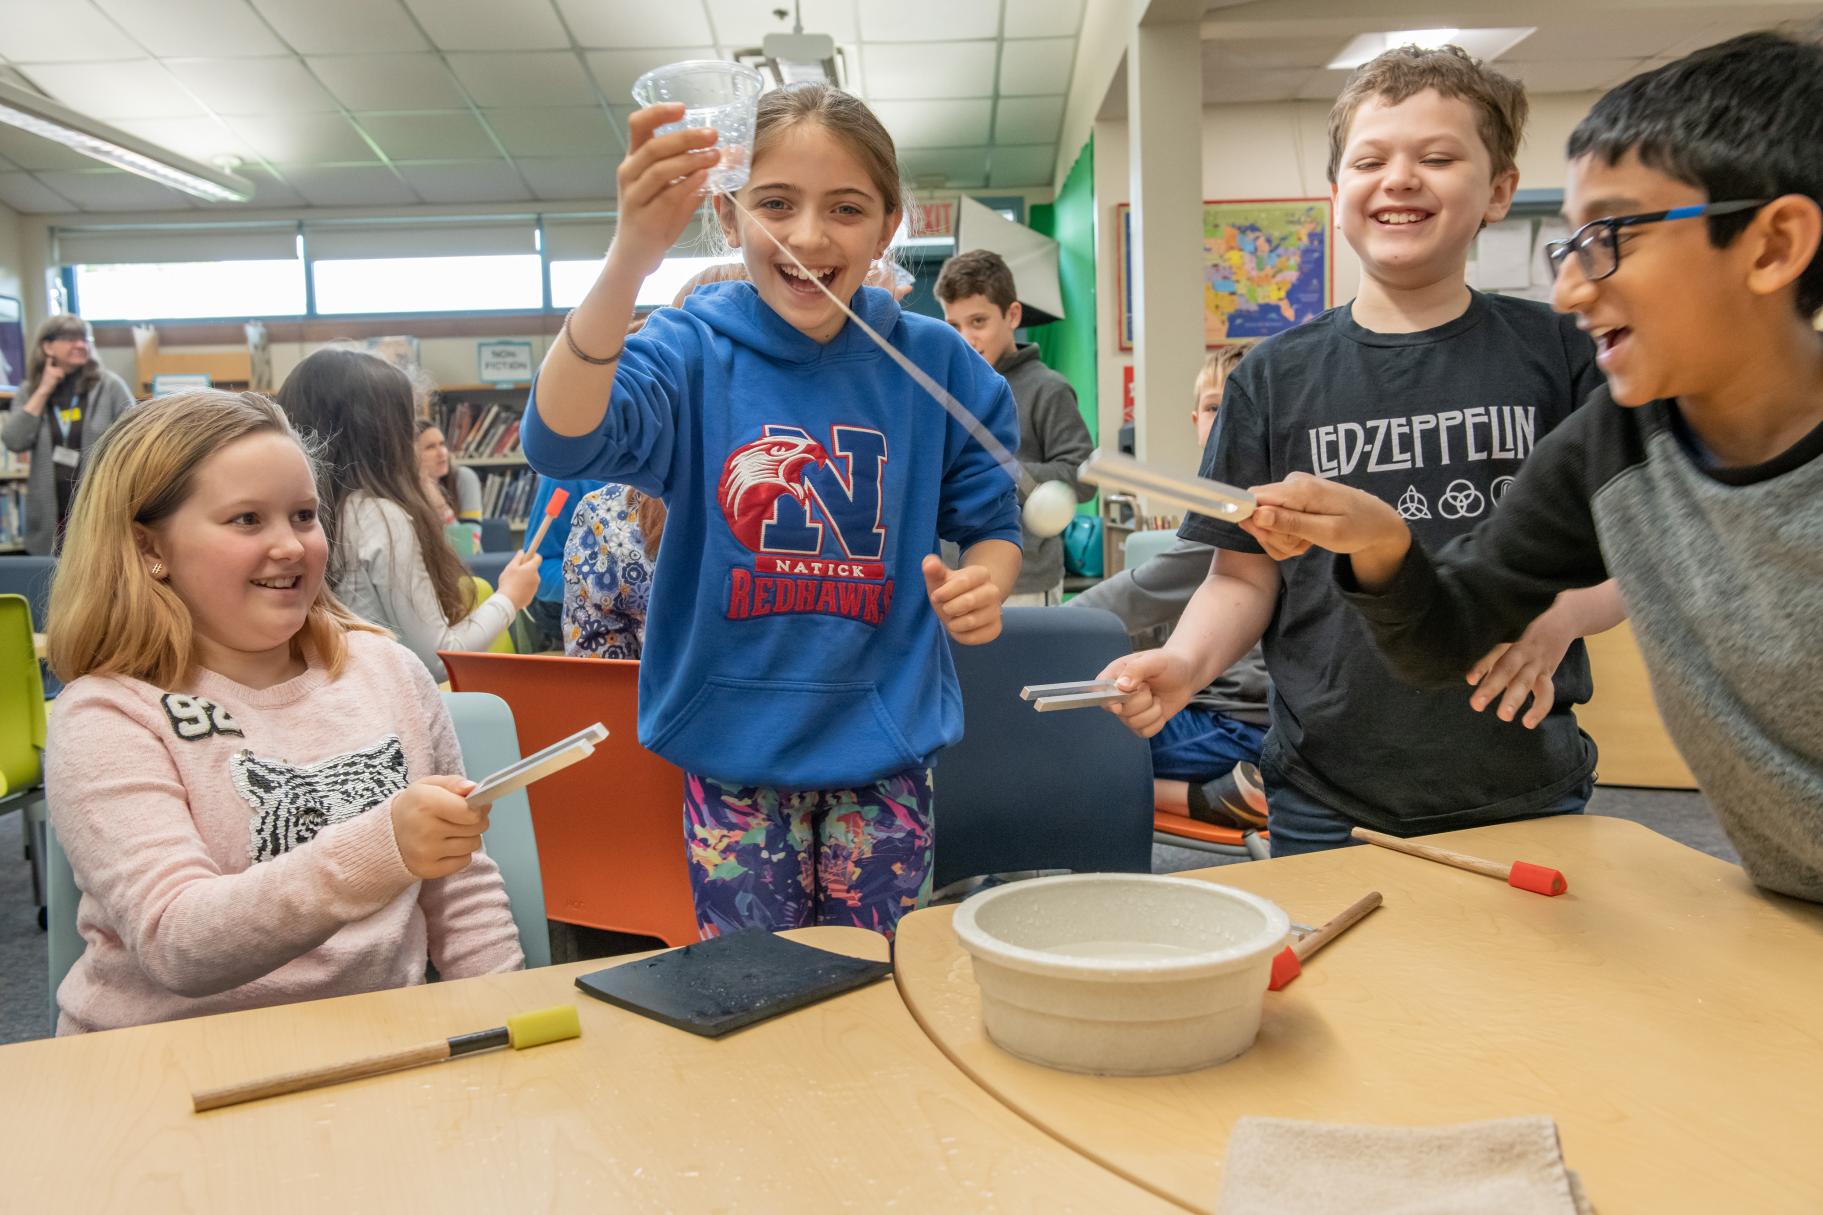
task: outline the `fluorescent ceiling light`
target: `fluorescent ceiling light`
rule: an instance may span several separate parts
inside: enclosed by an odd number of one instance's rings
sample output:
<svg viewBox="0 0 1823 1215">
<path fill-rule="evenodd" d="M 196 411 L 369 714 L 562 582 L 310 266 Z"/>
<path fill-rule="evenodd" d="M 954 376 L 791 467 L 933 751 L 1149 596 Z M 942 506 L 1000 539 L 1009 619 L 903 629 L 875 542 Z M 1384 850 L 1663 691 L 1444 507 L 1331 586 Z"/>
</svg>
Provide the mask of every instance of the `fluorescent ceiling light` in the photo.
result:
<svg viewBox="0 0 1823 1215">
<path fill-rule="evenodd" d="M 191 195 L 214 202 L 245 202 L 252 198 L 255 186 L 238 176 L 206 166 L 97 121 L 28 90 L 0 80 L 0 121 L 17 127 L 98 160 Z"/>
<path fill-rule="evenodd" d="M 1327 66 L 1331 69 L 1353 69 L 1392 49 L 1409 45 L 1430 49 L 1454 43 L 1479 59 L 1491 61 L 1504 54 L 1535 31 L 1536 27 L 1502 27 L 1475 29 L 1440 28 L 1389 31 L 1357 35 Z"/>
<path fill-rule="evenodd" d="M 844 76 L 844 57 L 831 35 L 823 34 L 805 34 L 802 27 L 800 2 L 792 31 L 765 34 L 760 48 L 750 48 L 735 53 L 737 61 L 756 68 L 769 78 L 768 89 L 801 82 L 826 83 L 842 88 Z M 782 18 L 785 10 L 774 10 Z"/>
</svg>

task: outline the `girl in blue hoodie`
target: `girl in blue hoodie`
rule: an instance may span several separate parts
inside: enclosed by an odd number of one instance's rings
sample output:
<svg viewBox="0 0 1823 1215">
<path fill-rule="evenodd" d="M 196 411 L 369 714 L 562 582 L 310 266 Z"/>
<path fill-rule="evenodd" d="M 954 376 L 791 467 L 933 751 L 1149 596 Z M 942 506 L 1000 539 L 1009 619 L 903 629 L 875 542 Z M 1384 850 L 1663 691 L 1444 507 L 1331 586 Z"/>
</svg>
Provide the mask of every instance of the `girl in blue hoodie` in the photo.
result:
<svg viewBox="0 0 1823 1215">
<path fill-rule="evenodd" d="M 521 433 L 528 460 L 546 476 L 619 481 L 663 500 L 670 511 L 650 601 L 640 683 L 640 741 L 686 770 L 685 827 L 697 916 L 705 937 L 737 928 L 853 924 L 890 934 L 900 916 L 928 897 L 932 857 L 931 756 L 961 736 L 960 695 L 943 631 L 963 645 L 992 641 L 1020 564 L 1018 511 L 1009 474 L 834 305 L 824 286 L 950 391 L 1009 449 L 1018 441 L 1008 386 L 942 321 L 902 312 L 889 292 L 861 284 L 898 229 L 904 206 L 892 139 L 862 101 L 825 85 L 790 85 L 760 99 L 749 184 L 713 202 L 724 236 L 743 258 L 751 280 L 702 287 L 679 309 L 662 309 L 622 345 L 639 287 L 684 233 L 717 154 L 712 130 L 654 131 L 682 117 L 682 105 L 655 105 L 632 115 L 630 152 L 619 168 L 620 225 L 599 277 L 545 357 Z M 959 544 L 965 563 L 952 572 L 934 555 L 940 538 Z"/>
</svg>

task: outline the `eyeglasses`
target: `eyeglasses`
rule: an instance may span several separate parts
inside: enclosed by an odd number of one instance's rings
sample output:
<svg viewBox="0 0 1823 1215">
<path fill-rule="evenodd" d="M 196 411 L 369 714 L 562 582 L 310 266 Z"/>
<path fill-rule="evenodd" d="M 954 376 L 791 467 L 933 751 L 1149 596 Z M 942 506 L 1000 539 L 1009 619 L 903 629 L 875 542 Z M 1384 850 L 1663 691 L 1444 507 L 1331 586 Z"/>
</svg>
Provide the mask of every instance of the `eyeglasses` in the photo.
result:
<svg viewBox="0 0 1823 1215">
<path fill-rule="evenodd" d="M 1769 200 L 1738 200 L 1725 202 L 1684 206 L 1657 212 L 1596 219 L 1581 227 L 1567 239 L 1547 242 L 1544 251 L 1551 280 L 1555 281 L 1563 264 L 1572 253 L 1576 254 L 1583 276 L 1592 282 L 1615 274 L 1620 260 L 1618 230 L 1626 227 L 1705 216 L 1723 215 L 1763 207 Z"/>
</svg>

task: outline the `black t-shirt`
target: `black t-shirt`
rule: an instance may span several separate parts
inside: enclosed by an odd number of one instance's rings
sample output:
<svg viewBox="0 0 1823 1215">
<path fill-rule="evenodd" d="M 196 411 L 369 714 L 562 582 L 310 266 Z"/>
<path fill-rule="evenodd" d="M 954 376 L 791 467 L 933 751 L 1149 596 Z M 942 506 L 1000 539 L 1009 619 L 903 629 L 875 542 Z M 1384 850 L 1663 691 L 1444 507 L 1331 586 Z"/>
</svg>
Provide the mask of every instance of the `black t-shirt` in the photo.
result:
<svg viewBox="0 0 1823 1215">
<path fill-rule="evenodd" d="M 1592 344 L 1569 320 L 1532 301 L 1474 293 L 1466 313 L 1443 326 L 1417 333 L 1381 334 L 1357 326 L 1346 305 L 1262 343 L 1232 374 L 1201 468 L 1202 475 L 1241 487 L 1274 482 L 1297 470 L 1335 479 L 1396 505 L 1421 544 L 1432 551 L 1475 526 L 1498 502 L 1532 448 L 1601 382 Z M 1328 553 L 1313 551 L 1278 565 L 1283 589 L 1263 644 L 1273 685 L 1272 724 L 1263 759 L 1270 780 L 1288 783 L 1361 824 L 1412 834 L 1485 824 L 1541 810 L 1590 777 L 1595 746 L 1577 727 L 1571 706 L 1589 699 L 1590 682 L 1584 646 L 1573 644 L 1555 676 L 1556 704 L 1536 731 L 1470 709 L 1468 684 L 1444 690 L 1420 690 L 1391 674 L 1361 617 L 1341 598 Z M 1257 542 L 1233 525 L 1192 514 L 1179 531 L 1185 537 L 1238 552 L 1261 552 Z"/>
</svg>

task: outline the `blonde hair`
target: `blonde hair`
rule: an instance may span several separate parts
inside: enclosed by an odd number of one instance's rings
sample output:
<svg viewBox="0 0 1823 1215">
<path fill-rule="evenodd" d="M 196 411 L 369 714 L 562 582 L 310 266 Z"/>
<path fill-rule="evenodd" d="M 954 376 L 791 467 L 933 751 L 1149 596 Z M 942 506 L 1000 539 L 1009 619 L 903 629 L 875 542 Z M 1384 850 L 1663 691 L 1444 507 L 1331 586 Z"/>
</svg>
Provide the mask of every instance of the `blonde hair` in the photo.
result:
<svg viewBox="0 0 1823 1215">
<path fill-rule="evenodd" d="M 151 527 L 174 514 L 190 496 L 196 470 L 213 455 L 240 438 L 263 433 L 281 434 L 297 443 L 308 461 L 311 454 L 277 405 L 262 394 L 200 390 L 157 399 L 127 412 L 106 431 L 86 464 L 71 511 L 63 551 L 54 573 L 49 610 L 48 655 L 52 669 L 65 682 L 90 674 L 128 676 L 168 690 L 181 686 L 196 663 L 194 628 L 189 609 L 168 583 L 151 577 L 134 529 Z M 320 659 L 335 676 L 346 657 L 346 632 L 383 632 L 355 616 L 336 599 L 324 581 L 293 644 Z"/>
<path fill-rule="evenodd" d="M 1230 344 L 1218 348 L 1207 355 L 1199 371 L 1197 378 L 1198 382 L 1216 383 L 1224 381 L 1251 348 L 1251 344 Z"/>
</svg>

